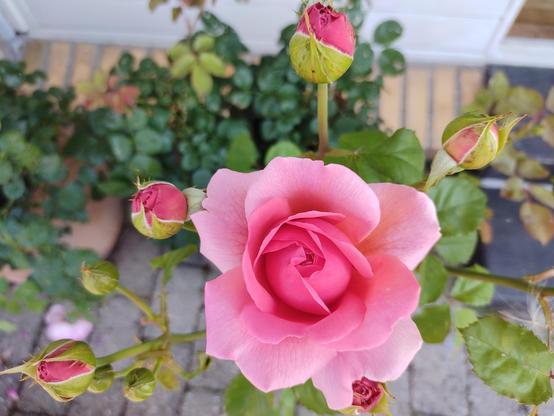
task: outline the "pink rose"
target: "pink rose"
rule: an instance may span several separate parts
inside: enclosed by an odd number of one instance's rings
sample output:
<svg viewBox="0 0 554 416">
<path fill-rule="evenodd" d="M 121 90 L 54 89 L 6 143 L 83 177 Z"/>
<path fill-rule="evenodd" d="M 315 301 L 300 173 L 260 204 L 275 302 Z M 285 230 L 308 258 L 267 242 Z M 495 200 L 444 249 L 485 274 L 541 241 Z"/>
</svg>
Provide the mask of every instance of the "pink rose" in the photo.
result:
<svg viewBox="0 0 554 416">
<path fill-rule="evenodd" d="M 365 377 L 378 382 L 386 382 L 400 376 L 422 344 L 420 335 L 410 316 L 418 304 L 420 286 L 411 271 L 422 260 L 441 235 L 434 205 L 426 195 L 406 186 L 390 184 L 367 184 L 347 167 L 298 158 L 276 158 L 262 171 L 245 174 L 222 169 L 213 176 L 203 203 L 204 210 L 191 216 L 201 238 L 201 252 L 224 273 L 206 284 L 205 295 L 207 338 L 207 354 L 218 358 L 234 360 L 247 378 L 260 390 L 269 391 L 301 384 L 310 378 L 324 394 L 331 409 L 344 409 L 352 404 L 352 381 Z"/>
</svg>

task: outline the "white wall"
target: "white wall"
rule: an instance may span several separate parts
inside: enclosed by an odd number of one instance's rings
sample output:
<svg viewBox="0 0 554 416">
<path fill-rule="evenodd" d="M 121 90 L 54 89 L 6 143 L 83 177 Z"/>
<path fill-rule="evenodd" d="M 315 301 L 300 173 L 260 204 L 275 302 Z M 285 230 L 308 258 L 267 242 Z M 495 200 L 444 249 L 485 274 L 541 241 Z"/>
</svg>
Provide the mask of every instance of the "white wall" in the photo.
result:
<svg viewBox="0 0 554 416">
<path fill-rule="evenodd" d="M 381 21 L 392 18 L 401 21 L 406 31 L 398 46 L 413 61 L 447 62 L 472 64 L 489 62 L 522 63 L 538 65 L 554 65 L 554 46 L 552 42 L 537 48 L 530 47 L 520 48 L 517 57 L 512 56 L 511 49 L 503 48 L 503 38 L 525 0 L 373 0 L 363 31 L 364 38 L 371 38 L 374 27 Z M 167 47 L 185 34 L 184 23 L 173 24 L 170 20 L 170 5 L 161 6 L 153 13 L 149 12 L 146 0 L 0 0 L 2 7 L 22 31 L 28 30 L 30 38 L 57 39 L 115 44 Z M 233 0 L 218 0 L 214 9 L 218 16 L 233 26 L 254 53 L 267 53 L 276 50 L 280 28 L 296 20 L 295 12 L 300 0 L 250 0 L 246 3 Z M 532 56 L 524 56 L 527 49 Z"/>
</svg>

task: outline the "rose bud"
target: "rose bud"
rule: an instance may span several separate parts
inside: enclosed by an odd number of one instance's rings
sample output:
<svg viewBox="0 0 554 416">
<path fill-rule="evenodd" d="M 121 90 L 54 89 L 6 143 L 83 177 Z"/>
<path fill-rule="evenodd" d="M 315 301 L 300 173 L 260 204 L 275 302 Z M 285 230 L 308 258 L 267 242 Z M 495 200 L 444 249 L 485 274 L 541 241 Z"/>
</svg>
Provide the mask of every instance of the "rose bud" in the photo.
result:
<svg viewBox="0 0 554 416">
<path fill-rule="evenodd" d="M 469 113 L 455 119 L 446 126 L 442 139 L 443 145 L 436 155 L 431 166 L 431 170 L 426 187 L 432 186 L 444 177 L 465 170 L 481 169 L 493 161 L 502 149 L 507 140 L 509 134 L 513 127 L 524 117 L 517 117 L 505 115 L 497 116 L 487 116 Z"/>
<path fill-rule="evenodd" d="M 144 401 L 152 395 L 154 391 L 156 383 L 154 375 L 151 371 L 145 368 L 135 368 L 126 375 L 124 385 L 124 394 L 127 399 L 136 402 Z"/>
<path fill-rule="evenodd" d="M 318 2 L 306 9 L 300 20 L 295 33 L 292 37 L 289 46 L 291 61 L 294 69 L 300 77 L 311 83 L 324 84 L 334 82 L 344 74 L 352 64 L 356 43 L 354 30 L 347 16 L 334 10 L 331 6 L 326 6 Z"/>
<path fill-rule="evenodd" d="M 351 407 L 341 410 L 340 413 L 348 415 L 357 415 L 361 413 L 382 414 L 390 414 L 388 407 L 388 402 L 386 399 L 386 391 L 383 384 L 370 380 L 363 376 L 360 380 L 355 380 L 352 384 L 353 398 Z"/>
<path fill-rule="evenodd" d="M 65 402 L 71 400 L 85 392 L 93 378 L 96 363 L 96 359 L 90 347 L 84 342 L 65 339 L 54 342 L 49 345 L 36 357 L 18 367 L 3 371 L 0 374 L 24 373 L 36 382 L 56 401 Z"/>
<path fill-rule="evenodd" d="M 184 222 L 187 215 L 187 200 L 181 191 L 171 183 L 157 181 L 159 182 L 150 182 L 143 184 L 138 184 L 138 191 L 135 195 L 132 201 L 132 221 L 136 229 L 145 236 L 157 239 L 166 239 L 178 233 L 183 227 Z"/>
<path fill-rule="evenodd" d="M 96 369 L 94 373 L 93 379 L 88 387 L 88 391 L 96 394 L 105 392 L 112 386 L 114 377 L 114 373 L 113 369 L 111 365 L 106 365 Z"/>
<path fill-rule="evenodd" d="M 82 264 L 81 269 L 81 281 L 86 290 L 91 293 L 98 296 L 104 296 L 110 293 L 118 286 L 119 278 L 119 273 L 117 267 L 112 263 L 108 261 L 97 261 L 90 265 Z"/>
</svg>

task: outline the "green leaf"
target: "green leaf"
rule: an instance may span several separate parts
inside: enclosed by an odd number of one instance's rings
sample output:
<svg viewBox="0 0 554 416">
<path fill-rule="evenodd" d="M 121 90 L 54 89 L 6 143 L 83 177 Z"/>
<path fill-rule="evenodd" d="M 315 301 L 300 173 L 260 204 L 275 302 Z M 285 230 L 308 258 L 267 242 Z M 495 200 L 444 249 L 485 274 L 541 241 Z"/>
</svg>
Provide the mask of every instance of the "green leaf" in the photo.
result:
<svg viewBox="0 0 554 416">
<path fill-rule="evenodd" d="M 337 163 L 345 165 L 355 171 L 367 182 L 390 182 L 408 184 L 412 184 L 422 179 L 425 160 L 425 156 L 420 143 L 413 131 L 405 129 L 398 129 L 390 138 L 384 133 L 378 130 L 371 130 L 344 134 L 339 139 L 339 145 L 340 149 L 330 152 L 324 160 L 328 163 Z"/>
<path fill-rule="evenodd" d="M 108 141 L 110 145 L 113 154 L 117 161 L 125 161 L 129 160 L 132 155 L 133 151 L 133 145 L 131 139 L 126 136 L 119 134 L 113 134 L 108 137 Z"/>
<path fill-rule="evenodd" d="M 533 238 L 538 241 L 545 247 L 554 237 L 554 216 L 551 210 L 541 205 L 526 201 L 521 205 L 519 213 L 520 218 L 528 234 Z"/>
<path fill-rule="evenodd" d="M 210 74 L 199 65 L 194 65 L 192 72 L 192 76 L 191 80 L 192 86 L 199 98 L 202 98 L 206 96 L 212 91 L 213 85 L 213 80 Z"/>
<path fill-rule="evenodd" d="M 3 185 L 9 182 L 12 177 L 14 173 L 13 167 L 9 160 L 5 159 L 0 159 L 0 185 Z"/>
<path fill-rule="evenodd" d="M 210 74 L 217 77 L 226 77 L 227 75 L 226 70 L 226 66 L 222 59 L 213 53 L 204 52 L 200 54 L 199 59 L 200 65 Z"/>
<path fill-rule="evenodd" d="M 550 114 L 545 116 L 542 122 L 543 128 L 544 129 L 543 136 L 543 140 L 547 143 L 552 146 L 554 146 L 554 114 Z M 552 92 L 553 90 L 554 92 L 554 86 L 553 88 Z"/>
<path fill-rule="evenodd" d="M 244 90 L 251 88 L 254 80 L 252 72 L 246 65 L 238 65 L 232 78 L 233 84 L 238 88 Z"/>
<path fill-rule="evenodd" d="M 175 44 L 167 51 L 169 57 L 173 60 L 175 60 L 185 55 L 191 55 L 191 50 L 189 44 L 184 42 L 179 42 Z"/>
<path fill-rule="evenodd" d="M 430 255 L 425 258 L 416 271 L 421 286 L 420 305 L 422 305 L 436 301 L 441 295 L 445 289 L 448 278 L 448 274 L 441 261 L 436 256 Z"/>
<path fill-rule="evenodd" d="M 127 119 L 127 123 L 128 127 L 132 130 L 138 130 L 142 129 L 146 127 L 148 121 L 148 117 L 145 111 L 141 109 L 135 109 Z"/>
<path fill-rule="evenodd" d="M 17 326 L 13 323 L 9 321 L 4 320 L 0 320 L 0 332 L 9 333 L 10 333 L 16 330 L 17 328 Z"/>
<path fill-rule="evenodd" d="M 389 48 L 382 51 L 378 59 L 378 64 L 381 71 L 384 75 L 390 75 L 392 76 L 401 74 L 405 71 L 406 67 L 406 62 L 404 56 L 398 50 Z"/>
<path fill-rule="evenodd" d="M 450 308 L 448 304 L 441 304 L 439 305 L 430 305 L 424 306 L 418 314 L 414 316 L 414 320 L 423 338 L 424 342 L 429 343 L 442 343 L 447 336 L 450 330 L 451 323 Z"/>
<path fill-rule="evenodd" d="M 537 405 L 546 401 L 552 397 L 552 392 L 550 374 L 553 364 L 553 356 L 548 350 L 547 346 L 541 341 L 529 330 L 520 326 L 507 322 L 496 316 L 484 318 L 461 330 L 466 346 L 469 358 L 475 372 L 483 381 L 499 394 L 512 398 L 523 404 L 533 404 Z"/>
<path fill-rule="evenodd" d="M 258 390 L 241 374 L 240 374 L 231 381 L 227 388 L 224 401 L 226 414 L 229 416 L 252 416 L 271 415 L 273 412 L 273 395 L 264 393 Z"/>
<path fill-rule="evenodd" d="M 64 179 L 67 174 L 67 170 L 64 164 L 62 159 L 59 155 L 55 154 L 51 154 L 41 157 L 38 167 L 38 174 L 46 181 L 51 183 L 60 181 Z"/>
<path fill-rule="evenodd" d="M 494 99 L 498 101 L 504 99 L 508 95 L 510 88 L 510 83 L 504 71 L 496 71 L 489 81 L 488 86 L 490 91 L 494 97 Z"/>
<path fill-rule="evenodd" d="M 351 67 L 349 71 L 351 76 L 364 76 L 368 75 L 371 71 L 373 66 L 374 60 L 374 52 L 369 43 L 363 43 L 358 45 L 355 52 L 353 62 Z"/>
<path fill-rule="evenodd" d="M 171 67 L 170 71 L 173 78 L 177 79 L 181 79 L 185 77 L 190 74 L 196 61 L 195 55 L 190 54 L 185 54 L 178 57 Z"/>
<path fill-rule="evenodd" d="M 154 130 L 149 128 L 146 128 L 139 131 L 135 134 L 134 139 L 135 145 L 138 153 L 149 155 L 153 155 L 168 151 L 171 149 L 171 138 L 172 137 L 160 134 Z"/>
<path fill-rule="evenodd" d="M 107 181 L 101 182 L 96 185 L 99 190 L 106 195 L 110 195 L 125 198 L 129 198 L 133 194 L 134 190 L 133 184 L 129 181 L 125 180 L 109 180 Z"/>
<path fill-rule="evenodd" d="M 389 45 L 396 40 L 402 35 L 403 29 L 401 25 L 396 21 L 392 20 L 388 20 L 383 22 L 379 24 L 375 30 L 374 34 L 374 38 L 375 42 L 381 44 L 385 46 Z"/>
<path fill-rule="evenodd" d="M 554 193 L 541 185 L 531 185 L 529 188 L 531 195 L 538 201 L 544 205 L 554 209 Z"/>
<path fill-rule="evenodd" d="M 2 189 L 5 196 L 10 200 L 16 200 L 23 196 L 25 192 L 26 188 L 24 181 L 21 177 L 13 177 L 7 184 L 3 185 Z"/>
<path fill-rule="evenodd" d="M 185 260 L 193 254 L 197 252 L 197 246 L 193 244 L 184 247 L 167 252 L 160 256 L 153 258 L 150 262 L 151 267 L 154 269 L 163 269 L 164 273 L 163 279 L 165 283 L 169 282 L 172 277 L 172 273 L 175 267 Z"/>
<path fill-rule="evenodd" d="M 141 176 L 153 178 L 157 178 L 161 176 L 162 172 L 162 167 L 159 161 L 149 156 L 141 154 L 138 154 L 133 157 L 129 163 L 129 169 L 130 173 L 134 176 Z"/>
<path fill-rule="evenodd" d="M 530 88 L 519 86 L 511 88 L 507 96 L 497 104 L 496 111 L 498 113 L 507 113 L 512 112 L 518 114 L 525 114 L 533 116 L 541 112 L 544 107 L 544 99 L 538 91 Z"/>
<path fill-rule="evenodd" d="M 462 307 L 460 308 L 456 308 L 454 312 L 454 319 L 456 328 L 461 329 L 466 327 L 478 320 L 477 313 L 472 309 Z"/>
<path fill-rule="evenodd" d="M 298 146 L 292 142 L 288 141 L 280 141 L 269 148 L 266 154 L 264 161 L 266 165 L 273 159 L 276 157 L 294 157 L 299 156 L 303 153 Z"/>
<path fill-rule="evenodd" d="M 213 49 L 215 45 L 215 41 L 214 37 L 211 36 L 203 33 L 199 33 L 195 38 L 193 42 L 193 49 L 197 52 L 204 52 L 209 51 Z"/>
<path fill-rule="evenodd" d="M 153 11 L 160 5 L 167 3 L 170 0 L 149 0 L 148 6 L 151 12 L 152 11 Z"/>
<path fill-rule="evenodd" d="M 434 248 L 437 254 L 448 264 L 454 266 L 468 263 L 471 259 L 476 249 L 478 241 L 478 231 L 474 231 L 469 233 L 446 236 L 442 237 Z"/>
<path fill-rule="evenodd" d="M 457 277 L 456 281 L 451 291 L 451 296 L 457 300 L 466 304 L 474 306 L 484 306 L 490 304 L 493 298 L 495 289 L 495 285 L 491 283 L 482 282 L 475 280 L 466 279 L 461 277 Z M 487 272 L 486 269 L 479 267 L 471 267 L 480 272 Z"/>
<path fill-rule="evenodd" d="M 296 416 L 296 398 L 292 389 L 286 389 L 281 391 L 279 401 L 278 409 L 278 413 L 276 416 Z"/>
<path fill-rule="evenodd" d="M 478 320 L 478 316 L 476 312 L 472 309 L 461 307 L 454 309 L 454 324 L 456 328 L 455 343 L 456 346 L 461 346 L 463 343 L 463 336 L 459 330 L 468 326 Z"/>
<path fill-rule="evenodd" d="M 259 156 L 257 148 L 250 135 L 248 132 L 244 132 L 244 133 L 237 135 L 233 140 L 228 151 L 226 163 L 226 167 L 236 171 L 243 172 L 251 171 L 256 164 Z"/>
<path fill-rule="evenodd" d="M 299 403 L 306 408 L 320 415 L 336 414 L 335 412 L 329 408 L 323 395 L 319 390 L 315 388 L 311 380 L 311 379 L 302 385 L 297 386 L 293 387 L 293 390 Z"/>
<path fill-rule="evenodd" d="M 487 199 L 485 194 L 472 182 L 468 179 L 463 177 L 458 176 L 445 178 L 435 187 L 429 190 L 429 195 L 435 204 L 443 235 L 448 235 L 463 234 L 471 232 L 477 229 L 483 221 L 485 214 Z"/>
</svg>

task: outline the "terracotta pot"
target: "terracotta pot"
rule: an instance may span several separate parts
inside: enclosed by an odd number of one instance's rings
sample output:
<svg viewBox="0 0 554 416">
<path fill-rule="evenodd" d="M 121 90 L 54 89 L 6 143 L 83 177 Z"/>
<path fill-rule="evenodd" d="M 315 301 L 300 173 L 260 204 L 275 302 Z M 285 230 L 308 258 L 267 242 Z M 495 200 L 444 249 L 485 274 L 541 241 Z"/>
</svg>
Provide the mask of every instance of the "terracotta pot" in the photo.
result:
<svg viewBox="0 0 554 416">
<path fill-rule="evenodd" d="M 99 201 L 94 201 L 90 200 L 87 204 L 86 209 L 89 217 L 88 222 L 83 223 L 77 222 L 62 223 L 71 227 L 71 232 L 63 236 L 60 241 L 72 248 L 90 249 L 94 251 L 102 258 L 106 258 L 110 253 L 114 247 L 118 239 L 123 223 L 123 205 L 121 200 L 117 198 L 109 197 Z"/>
</svg>

